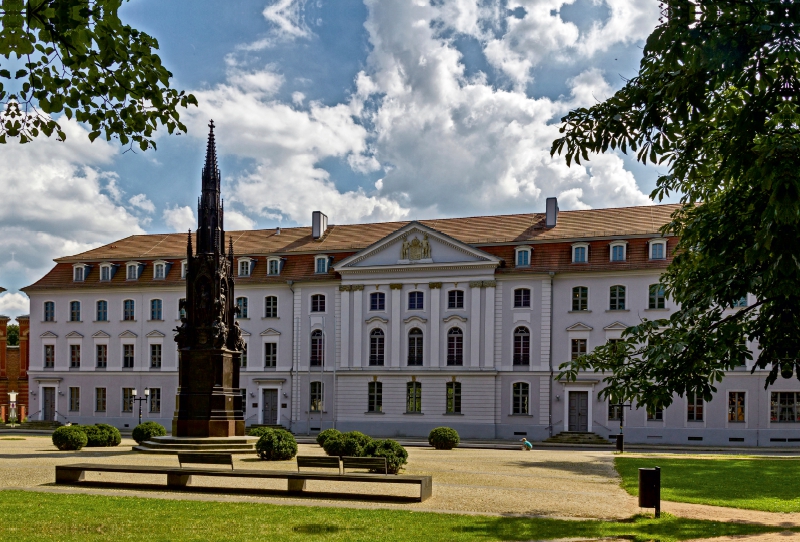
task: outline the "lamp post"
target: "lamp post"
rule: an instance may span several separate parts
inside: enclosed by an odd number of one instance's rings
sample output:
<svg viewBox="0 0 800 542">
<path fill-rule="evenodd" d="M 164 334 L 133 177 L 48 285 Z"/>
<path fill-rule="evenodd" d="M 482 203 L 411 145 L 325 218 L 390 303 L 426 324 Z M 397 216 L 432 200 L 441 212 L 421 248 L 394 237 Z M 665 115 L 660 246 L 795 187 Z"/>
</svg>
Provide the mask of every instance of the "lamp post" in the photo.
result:
<svg viewBox="0 0 800 542">
<path fill-rule="evenodd" d="M 620 453 L 624 453 L 624 436 L 623 432 L 624 422 L 624 408 L 632 409 L 632 403 L 616 403 L 609 406 L 619 407 L 619 413 L 620 431 L 617 437 L 617 449 Z"/>
<path fill-rule="evenodd" d="M 150 393 L 149 388 L 144 388 L 144 397 L 137 397 L 137 390 L 135 389 L 132 390 L 133 396 L 134 394 L 133 400 L 139 403 L 139 410 L 138 414 L 139 414 L 138 420 L 139 426 L 142 422 L 142 403 L 147 401 Z"/>
</svg>

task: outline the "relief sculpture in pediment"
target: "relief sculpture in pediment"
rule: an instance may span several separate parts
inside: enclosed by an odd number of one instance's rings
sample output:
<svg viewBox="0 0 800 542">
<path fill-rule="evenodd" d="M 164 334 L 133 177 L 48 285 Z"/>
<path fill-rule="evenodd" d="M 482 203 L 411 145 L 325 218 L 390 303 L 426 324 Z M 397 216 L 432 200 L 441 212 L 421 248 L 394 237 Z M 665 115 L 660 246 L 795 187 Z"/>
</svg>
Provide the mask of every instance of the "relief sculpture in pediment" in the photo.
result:
<svg viewBox="0 0 800 542">
<path fill-rule="evenodd" d="M 431 260 L 431 248 L 427 233 L 425 233 L 422 240 L 416 237 L 415 237 L 410 242 L 406 236 L 403 240 L 401 248 L 401 261 L 410 261 Z"/>
</svg>

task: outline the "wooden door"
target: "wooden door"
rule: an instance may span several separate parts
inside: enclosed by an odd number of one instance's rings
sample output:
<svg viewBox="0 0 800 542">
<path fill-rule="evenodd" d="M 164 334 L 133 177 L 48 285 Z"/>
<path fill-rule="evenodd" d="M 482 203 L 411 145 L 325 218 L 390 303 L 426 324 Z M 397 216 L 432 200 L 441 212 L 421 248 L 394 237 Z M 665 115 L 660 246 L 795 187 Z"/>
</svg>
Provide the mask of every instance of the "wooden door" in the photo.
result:
<svg viewBox="0 0 800 542">
<path fill-rule="evenodd" d="M 262 408 L 263 424 L 274 425 L 278 423 L 278 391 L 274 389 L 264 389 L 263 392 Z"/>
<path fill-rule="evenodd" d="M 42 419 L 46 421 L 55 421 L 55 414 L 56 410 L 55 405 L 55 387 L 45 387 L 42 389 L 43 393 L 43 402 Z"/>
<path fill-rule="evenodd" d="M 569 394 L 569 416 L 568 427 L 569 431 L 577 431 L 584 432 L 588 431 L 588 392 L 584 391 L 571 391 Z"/>
</svg>

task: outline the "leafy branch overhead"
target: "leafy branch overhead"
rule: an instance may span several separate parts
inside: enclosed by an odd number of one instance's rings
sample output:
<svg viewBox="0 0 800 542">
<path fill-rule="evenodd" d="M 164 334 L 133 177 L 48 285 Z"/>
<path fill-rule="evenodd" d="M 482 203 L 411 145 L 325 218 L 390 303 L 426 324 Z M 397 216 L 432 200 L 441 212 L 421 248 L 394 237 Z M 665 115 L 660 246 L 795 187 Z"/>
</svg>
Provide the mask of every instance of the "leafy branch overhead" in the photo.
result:
<svg viewBox="0 0 800 542">
<path fill-rule="evenodd" d="M 0 0 L 0 144 L 13 137 L 23 144 L 42 134 L 50 136 L 54 133 L 62 140 L 67 137 L 54 116 L 62 115 L 88 125 L 92 141 L 102 135 L 106 140 L 117 139 L 124 145 L 136 145 L 143 150 L 156 147 L 154 133 L 160 124 L 170 132 L 187 130 L 180 120 L 178 108 L 198 104 L 194 96 L 170 87 L 171 74 L 162 64 L 157 53 L 158 43 L 153 37 L 121 23 L 117 13 L 123 0 Z"/>
<path fill-rule="evenodd" d="M 662 4 L 662 21 L 648 39 L 638 75 L 608 100 L 593 107 L 574 110 L 563 118 L 562 136 L 553 143 L 551 153 L 564 154 L 568 164 L 588 160 L 590 155 L 616 149 L 636 153 L 638 160 L 668 167 L 651 196 L 655 200 L 679 193 L 683 205 L 662 232 L 680 239 L 662 281 L 666 292 L 677 307 L 668 319 L 645 321 L 624 331 L 622 343 L 606 344 L 584 357 L 562 366 L 561 378 L 575 378 L 579 369 L 605 372 L 606 395 L 637 401 L 651 409 L 670 404 L 675 394 L 696 393 L 710 400 L 724 374 L 755 356 L 754 370 L 764 368 L 767 385 L 800 373 L 800 211 L 800 1 L 795 0 L 668 0 Z M 737 301 L 749 295 L 750 307 L 737 308 Z"/>
</svg>

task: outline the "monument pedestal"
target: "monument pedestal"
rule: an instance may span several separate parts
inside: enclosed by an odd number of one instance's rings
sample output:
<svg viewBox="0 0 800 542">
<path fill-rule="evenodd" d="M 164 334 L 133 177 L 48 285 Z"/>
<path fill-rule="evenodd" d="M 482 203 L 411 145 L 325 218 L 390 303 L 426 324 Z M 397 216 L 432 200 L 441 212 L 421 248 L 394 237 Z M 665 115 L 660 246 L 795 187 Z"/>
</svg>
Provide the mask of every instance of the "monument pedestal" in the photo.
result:
<svg viewBox="0 0 800 542">
<path fill-rule="evenodd" d="M 258 437 L 246 436 L 218 437 L 186 437 L 158 436 L 133 447 L 133 451 L 155 454 L 200 453 L 216 453 L 249 454 L 255 453 L 255 447 Z"/>
</svg>

